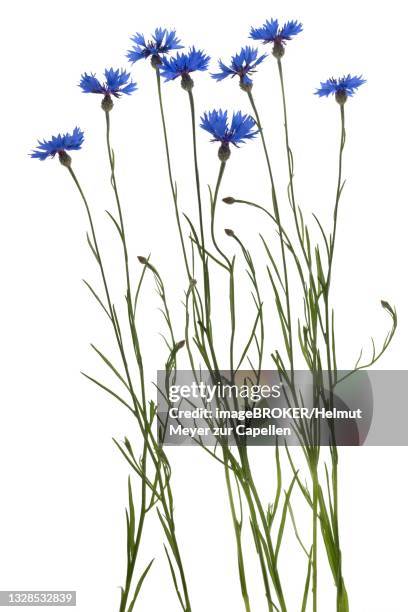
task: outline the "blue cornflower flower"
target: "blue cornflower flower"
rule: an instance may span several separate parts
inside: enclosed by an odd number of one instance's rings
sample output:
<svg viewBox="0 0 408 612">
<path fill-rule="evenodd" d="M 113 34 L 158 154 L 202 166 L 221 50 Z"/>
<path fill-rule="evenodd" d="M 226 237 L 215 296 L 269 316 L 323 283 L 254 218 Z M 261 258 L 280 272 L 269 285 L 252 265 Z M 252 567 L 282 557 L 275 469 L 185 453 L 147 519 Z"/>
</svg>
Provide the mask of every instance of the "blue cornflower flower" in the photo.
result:
<svg viewBox="0 0 408 612">
<path fill-rule="evenodd" d="M 228 66 L 219 59 L 219 67 L 221 72 L 210 75 L 218 81 L 220 81 L 230 76 L 232 77 L 239 76 L 241 88 L 247 91 L 251 91 L 253 82 L 249 75 L 255 72 L 255 68 L 268 56 L 265 53 L 258 58 L 258 50 L 249 46 L 247 46 L 242 48 L 240 52 L 231 57 L 230 65 Z"/>
<path fill-rule="evenodd" d="M 295 19 L 287 22 L 281 27 L 279 27 L 279 23 L 277 19 L 266 20 L 262 27 L 256 28 L 252 27 L 250 33 L 250 38 L 261 41 L 265 44 L 270 43 L 274 43 L 273 54 L 279 60 L 284 54 L 285 50 L 284 45 L 296 35 L 303 31 L 303 25 Z"/>
<path fill-rule="evenodd" d="M 207 70 L 210 58 L 203 50 L 196 50 L 195 47 L 191 47 L 188 53 L 177 53 L 177 55 L 168 59 L 164 56 L 160 68 L 160 72 L 166 81 L 174 80 L 178 77 L 181 77 L 181 83 L 182 87 L 190 92 L 194 84 L 190 76 L 190 73 L 196 71 L 203 71 Z"/>
<path fill-rule="evenodd" d="M 31 157 L 43 160 L 47 159 L 49 157 L 53 158 L 57 154 L 62 165 L 69 167 L 71 164 L 71 157 L 65 152 L 69 150 L 79 150 L 83 144 L 84 138 L 84 133 L 79 127 L 75 127 L 72 133 L 60 134 L 54 136 L 49 140 L 38 141 L 38 147 L 31 152 Z"/>
<path fill-rule="evenodd" d="M 150 57 L 152 65 L 155 68 L 162 63 L 161 55 L 167 54 L 169 51 L 183 48 L 174 30 L 169 30 L 161 28 L 156 28 L 151 40 L 146 42 L 144 35 L 137 32 L 131 39 L 135 44 L 133 48 L 127 52 L 127 56 L 130 62 L 134 63 L 142 59 L 146 59 Z"/>
<path fill-rule="evenodd" d="M 259 131 L 254 129 L 257 123 L 250 115 L 244 114 L 240 111 L 233 113 L 232 119 L 230 125 L 228 123 L 228 112 L 220 110 L 214 110 L 204 114 L 201 118 L 201 128 L 213 135 L 212 142 L 220 142 L 221 144 L 218 154 L 221 161 L 227 161 L 230 156 L 230 144 L 238 146 L 248 140 L 252 139 Z"/>
<path fill-rule="evenodd" d="M 349 74 L 339 78 L 331 78 L 324 82 L 321 82 L 320 87 L 314 93 L 320 97 L 327 97 L 332 94 L 334 94 L 337 102 L 340 104 L 344 104 L 349 96 L 353 96 L 355 92 L 362 84 L 366 83 L 366 80 L 361 76 L 352 76 Z"/>
<path fill-rule="evenodd" d="M 118 98 L 123 94 L 131 95 L 137 88 L 137 84 L 131 80 L 131 75 L 125 69 L 116 69 L 105 69 L 105 82 L 103 83 L 97 79 L 94 73 L 84 73 L 81 77 L 79 86 L 84 93 L 95 93 L 105 95 L 102 104 L 102 108 L 106 111 L 110 111 L 113 106 L 113 102 L 111 96 Z"/>
</svg>

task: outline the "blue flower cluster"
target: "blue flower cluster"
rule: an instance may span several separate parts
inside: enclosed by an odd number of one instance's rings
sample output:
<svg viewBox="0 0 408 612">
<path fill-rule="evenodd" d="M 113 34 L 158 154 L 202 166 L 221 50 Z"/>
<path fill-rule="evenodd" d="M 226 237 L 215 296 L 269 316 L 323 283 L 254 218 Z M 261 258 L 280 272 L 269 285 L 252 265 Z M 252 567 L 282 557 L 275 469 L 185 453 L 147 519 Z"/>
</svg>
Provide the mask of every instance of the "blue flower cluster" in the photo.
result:
<svg viewBox="0 0 408 612">
<path fill-rule="evenodd" d="M 167 57 L 171 51 L 184 49 L 175 31 L 157 27 L 149 40 L 143 34 L 137 33 L 132 37 L 133 47 L 127 53 L 128 60 L 132 63 L 149 58 L 158 75 L 167 82 L 180 78 L 182 87 L 190 93 L 194 84 L 190 73 L 208 70 L 210 58 L 203 50 L 198 50 L 193 46 L 186 52 Z M 255 120 L 241 111 L 233 113 L 230 124 L 228 120 L 228 112 L 223 110 L 214 110 L 203 114 L 200 127 L 212 135 L 212 140 L 220 143 L 219 155 L 223 162 L 230 156 L 230 144 L 237 146 L 255 137 L 258 132 Z M 123 69 L 108 68 L 104 73 L 104 81 L 99 80 L 94 73 L 82 73 L 79 85 L 84 93 L 94 93 L 103 95 L 102 107 L 107 113 L 113 108 L 112 96 L 118 99 L 122 94 L 129 95 L 138 89 L 136 83 L 132 81 L 130 73 Z M 252 76 L 260 64 L 267 58 L 267 54 L 258 55 L 258 49 L 247 45 L 231 57 L 229 64 L 219 60 L 219 71 L 210 75 L 217 81 L 237 76 L 242 89 L 250 94 L 253 84 Z M 277 19 L 269 19 L 262 26 L 250 29 L 250 38 L 264 44 L 273 44 L 272 54 L 280 61 L 284 54 L 286 43 L 304 30 L 302 24 L 296 20 L 287 21 L 281 27 Z M 81 149 L 84 138 L 83 131 L 76 127 L 72 133 L 58 134 L 49 140 L 39 141 L 37 148 L 30 153 L 31 157 L 44 160 L 57 154 L 64 165 L 70 166 L 70 158 L 66 151 Z M 322 98 L 333 94 L 338 103 L 343 105 L 349 96 L 353 96 L 359 87 L 367 81 L 361 76 L 353 76 L 349 74 L 340 78 L 331 78 L 321 83 L 315 94 Z"/>
</svg>

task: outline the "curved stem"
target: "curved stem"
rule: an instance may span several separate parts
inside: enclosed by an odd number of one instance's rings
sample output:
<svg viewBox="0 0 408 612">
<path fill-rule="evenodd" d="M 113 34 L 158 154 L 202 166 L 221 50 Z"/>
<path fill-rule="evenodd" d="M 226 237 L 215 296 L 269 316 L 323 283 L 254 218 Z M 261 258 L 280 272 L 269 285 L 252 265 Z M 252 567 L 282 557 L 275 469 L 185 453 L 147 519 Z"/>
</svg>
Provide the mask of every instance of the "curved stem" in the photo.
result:
<svg viewBox="0 0 408 612">
<path fill-rule="evenodd" d="M 219 192 L 222 180 L 226 165 L 226 161 L 222 161 L 220 165 L 218 176 L 214 193 L 211 198 L 211 235 L 213 244 L 215 248 L 224 261 L 226 262 L 228 270 L 230 271 L 231 263 L 229 259 L 223 252 L 218 245 L 215 236 L 215 218 L 216 206 Z"/>
</svg>

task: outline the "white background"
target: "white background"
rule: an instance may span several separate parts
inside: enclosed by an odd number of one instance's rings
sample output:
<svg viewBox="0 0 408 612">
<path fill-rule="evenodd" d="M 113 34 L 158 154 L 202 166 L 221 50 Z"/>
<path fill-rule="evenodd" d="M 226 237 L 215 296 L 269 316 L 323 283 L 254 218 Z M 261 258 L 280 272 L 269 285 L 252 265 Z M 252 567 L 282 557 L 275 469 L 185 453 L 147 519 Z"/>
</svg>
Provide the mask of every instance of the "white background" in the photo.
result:
<svg viewBox="0 0 408 612">
<path fill-rule="evenodd" d="M 407 133 L 403 2 L 351 2 L 258 2 L 245 5 L 208 0 L 204 5 L 188 2 L 67 1 L 15 2 L 2 9 L 2 113 L 1 298 L 0 589 L 77 589 L 80 612 L 110 612 L 118 609 L 119 589 L 124 577 L 126 480 L 128 471 L 111 438 L 138 437 L 125 412 L 79 375 L 80 368 L 103 377 L 105 373 L 87 345 L 92 341 L 112 354 L 113 341 L 105 322 L 80 281 L 98 279 L 84 239 L 86 223 L 80 201 L 65 170 L 55 161 L 41 163 L 26 156 L 36 140 L 79 125 L 87 132 L 83 151 L 73 155 L 75 166 L 89 196 L 106 251 L 114 263 L 110 271 L 121 295 L 118 243 L 103 211 L 114 206 L 108 179 L 103 117 L 97 96 L 83 96 L 76 85 L 83 70 L 100 72 L 107 66 L 126 66 L 125 54 L 132 32 L 150 32 L 155 26 L 175 27 L 184 42 L 204 48 L 215 59 L 228 57 L 246 43 L 249 28 L 271 17 L 301 19 L 306 31 L 288 45 L 285 66 L 298 198 L 306 213 L 316 212 L 329 223 L 334 198 L 339 110 L 333 100 L 319 100 L 312 94 L 319 81 L 345 72 L 363 73 L 368 82 L 347 105 L 346 189 L 342 200 L 334 282 L 340 366 L 349 367 L 372 334 L 380 339 L 389 323 L 378 302 L 385 298 L 398 307 L 400 322 L 397 338 L 377 367 L 406 369 L 407 322 L 406 263 L 407 250 L 406 151 Z M 406 609 L 406 557 L 407 537 L 406 448 L 341 449 L 341 514 L 344 570 L 353 612 L 401 612 Z M 132 70 L 140 91 L 116 104 L 112 117 L 119 182 L 129 230 L 132 256 L 151 253 L 166 282 L 180 338 L 182 334 L 181 301 L 185 285 L 165 168 L 154 77 L 149 64 L 140 62 Z M 177 523 L 195 611 L 241 610 L 232 532 L 221 470 L 198 449 L 172 450 Z M 182 208 L 195 214 L 187 99 L 177 83 L 165 85 L 165 102 Z M 272 148 L 282 202 L 287 178 L 284 160 L 282 120 L 276 66 L 271 58 L 260 67 L 254 90 Z M 161 528 L 152 513 L 144 540 L 143 561 L 157 558 L 139 599 L 141 612 L 178 610 L 162 548 Z M 262 199 L 268 186 L 259 141 L 233 152 L 221 194 Z M 158 333 L 163 327 L 151 281 L 146 283 L 141 311 L 146 368 L 152 381 L 164 355 Z M 235 80 L 217 84 L 201 73 L 195 79 L 198 111 L 221 106 L 249 111 L 248 102 Z M 298 611 L 306 566 L 290 534 L 281 560 L 291 612 Z M 219 207 L 219 239 L 233 252 L 221 228 L 232 226 L 247 244 L 255 245 L 264 221 L 244 211 Z M 214 184 L 217 168 L 216 148 L 204 133 L 199 138 L 203 185 Z M 320 611 L 334 611 L 334 588 L 323 555 L 320 576 Z M 257 558 L 248 555 L 253 611 L 264 610 L 262 587 L 256 582 Z M 272 451 L 258 456 L 258 474 L 265 488 L 274 481 Z M 299 498 L 300 523 L 308 539 L 310 520 Z M 240 319 L 250 325 L 249 313 Z"/>
</svg>

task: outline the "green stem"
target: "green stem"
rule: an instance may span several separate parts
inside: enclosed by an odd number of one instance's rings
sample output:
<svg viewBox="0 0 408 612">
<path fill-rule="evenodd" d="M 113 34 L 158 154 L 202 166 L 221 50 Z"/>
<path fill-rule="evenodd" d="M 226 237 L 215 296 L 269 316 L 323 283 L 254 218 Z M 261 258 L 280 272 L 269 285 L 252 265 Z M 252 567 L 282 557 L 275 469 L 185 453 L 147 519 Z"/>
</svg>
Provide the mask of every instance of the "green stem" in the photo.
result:
<svg viewBox="0 0 408 612">
<path fill-rule="evenodd" d="M 289 179 L 289 192 L 290 202 L 294 217 L 296 229 L 302 251 L 309 269 L 309 275 L 312 287 L 314 287 L 312 276 L 311 264 L 308 252 L 304 245 L 304 238 L 299 223 L 295 194 L 293 176 L 294 176 L 292 152 L 290 147 L 288 123 L 288 117 L 285 88 L 283 74 L 282 63 L 280 57 L 277 60 L 282 99 L 283 106 L 284 122 L 285 141 Z M 313 539 L 312 562 L 312 584 L 313 606 L 313 612 L 317 612 L 317 584 L 318 568 L 317 545 L 318 500 L 319 483 L 318 476 L 318 448 L 311 447 L 312 457 L 311 473 L 313 485 L 312 503 Z M 317 444 L 315 440 L 312 444 Z"/>
<path fill-rule="evenodd" d="M 132 297 L 132 291 L 130 279 L 129 258 L 122 210 L 116 181 L 114 156 L 110 141 L 110 112 L 105 111 L 106 123 L 106 140 L 111 173 L 111 184 L 114 192 L 119 219 L 120 233 L 124 256 L 126 277 L 127 295 L 129 322 L 131 329 L 133 338 L 135 338 L 134 348 L 139 369 L 143 408 L 146 410 L 146 396 L 145 387 L 144 368 L 135 321 Z"/>
<path fill-rule="evenodd" d="M 318 510 L 318 497 L 319 485 L 317 469 L 317 465 L 315 465 L 312 472 L 313 486 L 313 524 L 313 539 L 312 562 L 312 585 L 313 607 L 313 612 L 317 612 L 317 587 L 318 583 L 317 579 L 318 569 L 317 571 L 318 563 L 317 534 Z"/>
<path fill-rule="evenodd" d="M 127 384 L 131 395 L 133 406 L 133 413 L 136 418 L 148 452 L 154 465 L 160 491 L 160 501 L 171 528 L 172 545 L 183 586 L 185 599 L 184 612 L 192 612 L 182 563 L 175 534 L 172 505 L 172 495 L 169 481 L 163 482 L 163 477 L 161 472 L 164 455 L 162 449 L 160 453 L 162 458 L 158 459 L 157 455 L 159 450 L 151 431 L 146 412 L 142 408 L 134 390 L 126 355 L 123 344 L 119 324 L 114 307 L 112 303 L 101 255 L 98 244 L 92 216 L 87 200 L 73 169 L 71 165 L 67 168 L 79 192 L 85 207 L 89 222 L 93 243 L 93 247 L 100 271 L 108 305 L 108 310 L 126 374 Z M 168 496 L 168 502 L 166 498 L 166 492 Z M 132 303 L 129 308 L 132 309 Z"/>
<path fill-rule="evenodd" d="M 196 188 L 199 216 L 200 233 L 201 241 L 201 246 L 204 254 L 205 248 L 205 241 L 203 219 L 203 211 L 201 195 L 200 178 L 198 160 L 197 146 L 196 131 L 195 106 L 193 92 L 190 90 L 188 94 L 190 106 L 193 142 L 194 166 L 195 174 Z"/>
<path fill-rule="evenodd" d="M 289 179 L 289 197 L 292 210 L 294 217 L 297 234 L 303 255 L 310 271 L 311 262 L 307 251 L 305 247 L 301 229 L 299 223 L 298 212 L 295 198 L 294 183 L 293 179 L 294 173 L 292 152 L 290 146 L 288 124 L 288 116 L 283 71 L 281 59 L 277 59 L 277 60 L 283 107 L 284 121 L 285 141 Z"/>
<path fill-rule="evenodd" d="M 204 231 L 203 212 L 201 193 L 200 177 L 198 159 L 196 131 L 196 122 L 194 96 L 192 91 L 189 89 L 188 94 L 190 107 L 192 131 L 193 143 L 194 169 L 195 174 L 196 190 L 199 215 L 200 235 L 201 244 L 199 246 L 199 251 L 202 262 L 203 274 L 204 299 L 205 319 L 205 325 L 208 336 L 212 333 L 211 328 L 210 314 L 211 310 L 211 298 L 209 276 L 208 266 L 206 262 L 205 235 Z"/>
<path fill-rule="evenodd" d="M 146 493 L 147 495 L 146 475 L 147 443 L 145 439 L 143 446 L 141 465 L 142 474 L 141 481 L 141 499 L 138 525 L 131 562 L 128 566 L 126 581 L 122 597 L 120 612 L 125 612 L 130 590 L 145 521 L 146 513 Z M 111 146 L 110 137 L 110 112 L 105 110 L 106 128 L 106 139 L 111 175 L 111 184 L 114 191 L 119 220 L 125 265 L 128 304 L 132 305 L 132 292 L 130 278 L 129 261 L 127 243 L 122 210 L 116 180 L 114 154 Z M 142 402 L 143 410 L 146 411 L 146 398 L 143 362 L 138 340 L 134 345 L 139 372 L 142 396 Z M 134 312 L 132 308 L 128 308 L 129 318 L 129 323 L 131 328 L 132 336 L 137 338 L 137 332 L 135 323 Z"/>
<path fill-rule="evenodd" d="M 341 131 L 339 156 L 338 167 L 338 178 L 334 211 L 334 217 L 332 237 L 330 242 L 329 259 L 329 270 L 327 278 L 327 286 L 329 287 L 331 278 L 335 241 L 337 232 L 338 210 L 340 200 L 342 191 L 343 177 L 342 179 L 343 156 L 346 139 L 345 122 L 345 115 L 344 104 L 340 104 Z"/>
<path fill-rule="evenodd" d="M 289 287 L 287 264 L 286 257 L 283 230 L 281 222 L 280 215 L 271 163 L 265 138 L 264 133 L 259 114 L 252 92 L 248 91 L 248 95 L 252 109 L 253 109 L 259 130 L 271 184 L 274 213 L 279 233 L 281 253 L 284 275 L 284 285 L 287 316 L 287 327 L 289 346 L 289 357 L 292 381 L 294 374 L 293 351 L 293 338 L 291 320 L 291 313 Z"/>
<path fill-rule="evenodd" d="M 189 265 L 182 231 L 179 211 L 178 206 L 176 185 L 173 179 L 167 130 L 163 104 L 161 85 L 161 78 L 159 69 L 157 66 L 156 70 L 157 90 L 158 94 L 161 118 L 164 138 L 166 154 L 167 165 L 172 194 L 176 219 L 180 241 L 182 248 L 183 257 L 189 282 L 192 278 Z"/>
<path fill-rule="evenodd" d="M 219 191 L 221 184 L 226 165 L 226 161 L 222 161 L 220 165 L 218 176 L 214 193 L 211 200 L 211 235 L 213 244 L 215 248 L 224 261 L 226 262 L 228 270 L 230 270 L 231 264 L 230 260 L 223 252 L 219 247 L 215 237 L 215 217 L 216 207 Z"/>
<path fill-rule="evenodd" d="M 268 563 L 269 569 L 278 600 L 281 607 L 281 612 L 287 612 L 287 608 L 278 570 L 274 547 L 272 541 L 270 531 L 263 507 L 258 492 L 257 488 L 254 482 L 247 454 L 247 449 L 245 449 L 245 454 L 243 458 L 243 462 L 245 466 L 245 474 L 248 485 L 247 498 L 249 502 L 249 496 L 255 501 L 255 505 L 260 517 L 269 554 Z"/>
<path fill-rule="evenodd" d="M 242 596 L 244 603 L 246 612 L 250 612 L 251 610 L 249 597 L 247 587 L 245 571 L 245 567 L 242 548 L 241 533 L 241 524 L 237 518 L 230 478 L 230 473 L 229 460 L 227 454 L 224 448 L 224 470 L 226 483 L 227 487 L 229 504 L 232 517 L 236 542 L 238 562 L 238 567 L 241 589 Z"/>
<path fill-rule="evenodd" d="M 159 103 L 162 126 L 165 146 L 167 166 L 173 201 L 179 237 L 182 249 L 184 263 L 189 283 L 193 280 L 188 261 L 184 239 L 182 230 L 178 204 L 177 188 L 173 178 L 167 129 L 162 96 L 161 83 L 161 79 L 159 67 L 156 67 L 156 78 Z M 179 570 L 180 576 L 182 583 L 185 602 L 185 612 L 191 612 L 191 606 L 189 598 L 188 589 L 181 557 L 174 532 L 174 548 L 172 548 Z"/>
<path fill-rule="evenodd" d="M 325 313 L 325 336 L 326 352 L 329 381 L 329 411 L 333 406 L 333 399 L 334 385 L 332 369 L 334 366 L 334 355 L 332 361 L 332 353 L 331 338 L 334 333 L 330 324 L 330 307 L 329 300 L 334 252 L 335 242 L 337 231 L 338 211 L 341 195 L 343 183 L 342 171 L 343 165 L 343 156 L 346 139 L 344 104 L 340 104 L 340 118 L 341 128 L 339 154 L 338 169 L 338 176 L 334 212 L 333 229 L 330 242 L 329 253 L 328 270 L 324 297 Z M 342 574 L 342 566 L 339 530 L 338 505 L 338 454 L 337 450 L 334 425 L 332 431 L 331 453 L 332 463 L 333 530 L 334 542 L 336 547 L 337 557 L 337 565 L 335 578 L 337 589 L 337 612 L 343 612 L 348 611 L 348 601 L 347 594 Z M 333 376 L 336 378 L 336 371 Z"/>
</svg>

